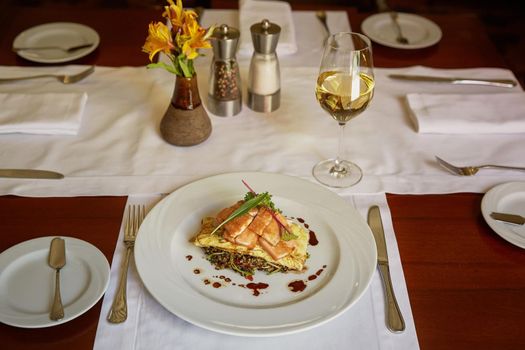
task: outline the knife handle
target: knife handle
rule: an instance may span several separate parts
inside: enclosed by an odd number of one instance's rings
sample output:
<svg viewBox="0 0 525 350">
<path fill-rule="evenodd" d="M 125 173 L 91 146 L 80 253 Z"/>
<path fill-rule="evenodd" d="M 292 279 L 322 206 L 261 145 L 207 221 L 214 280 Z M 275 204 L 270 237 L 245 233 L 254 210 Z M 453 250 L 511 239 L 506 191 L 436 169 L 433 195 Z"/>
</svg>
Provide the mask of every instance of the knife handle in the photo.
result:
<svg viewBox="0 0 525 350">
<path fill-rule="evenodd" d="M 388 264 L 379 263 L 378 265 L 384 286 L 386 303 L 386 313 L 387 327 L 390 331 L 395 332 L 401 332 L 405 330 L 405 323 L 396 299 L 393 289 L 391 281 L 389 268 Z"/>
</svg>

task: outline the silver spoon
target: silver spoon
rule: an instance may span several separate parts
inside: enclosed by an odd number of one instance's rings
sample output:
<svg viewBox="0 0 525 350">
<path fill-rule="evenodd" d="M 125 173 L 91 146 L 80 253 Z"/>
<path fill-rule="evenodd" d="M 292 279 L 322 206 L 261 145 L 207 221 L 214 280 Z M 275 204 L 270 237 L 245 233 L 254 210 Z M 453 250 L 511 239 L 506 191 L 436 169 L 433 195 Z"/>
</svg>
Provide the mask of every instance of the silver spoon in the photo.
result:
<svg viewBox="0 0 525 350">
<path fill-rule="evenodd" d="M 65 241 L 60 238 L 54 238 L 51 242 L 50 250 L 49 254 L 48 263 L 50 267 L 56 270 L 55 277 L 55 293 L 53 302 L 50 313 L 50 320 L 61 320 L 64 316 L 64 311 L 61 299 L 60 288 L 60 269 L 64 267 L 66 263 L 65 248 Z"/>
<path fill-rule="evenodd" d="M 43 50 L 56 49 L 61 50 L 67 53 L 71 53 L 76 51 L 79 50 L 93 46 L 93 43 L 88 43 L 90 44 L 85 44 L 72 46 L 68 47 L 54 46 L 49 46 L 27 47 L 13 47 L 12 49 L 14 52 L 25 51 Z"/>
<path fill-rule="evenodd" d="M 394 25 L 396 29 L 397 33 L 396 41 L 402 44 L 409 44 L 409 42 L 407 38 L 403 36 L 402 31 L 397 19 L 398 17 L 398 13 L 393 11 L 391 13 L 390 11 L 390 16 Z"/>
</svg>

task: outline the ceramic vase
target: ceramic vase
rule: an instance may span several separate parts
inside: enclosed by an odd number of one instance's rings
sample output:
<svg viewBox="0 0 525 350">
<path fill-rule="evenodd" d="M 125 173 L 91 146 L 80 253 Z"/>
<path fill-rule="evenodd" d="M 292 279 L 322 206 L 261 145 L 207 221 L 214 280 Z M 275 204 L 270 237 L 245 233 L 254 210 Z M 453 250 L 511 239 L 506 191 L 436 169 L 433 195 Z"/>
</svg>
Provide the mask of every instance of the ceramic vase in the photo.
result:
<svg viewBox="0 0 525 350">
<path fill-rule="evenodd" d="M 190 78 L 177 76 L 171 101 L 161 121 L 160 130 L 163 139 L 170 144 L 178 146 L 190 146 L 199 144 L 206 140 L 211 134 L 212 128 L 210 119 L 202 104 L 199 94 L 196 74 Z"/>
</svg>

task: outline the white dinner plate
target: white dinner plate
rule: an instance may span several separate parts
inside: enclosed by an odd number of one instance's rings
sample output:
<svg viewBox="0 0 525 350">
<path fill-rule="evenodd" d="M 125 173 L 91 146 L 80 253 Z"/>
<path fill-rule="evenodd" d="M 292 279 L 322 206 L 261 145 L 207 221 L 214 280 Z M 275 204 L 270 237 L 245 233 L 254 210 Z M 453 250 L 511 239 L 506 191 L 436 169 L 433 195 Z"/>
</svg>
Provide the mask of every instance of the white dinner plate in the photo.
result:
<svg viewBox="0 0 525 350">
<path fill-rule="evenodd" d="M 54 295 L 55 277 L 55 270 L 48 266 L 48 259 L 50 243 L 54 237 L 42 237 L 20 243 L 6 250 L 0 254 L 0 322 L 10 325 L 25 328 L 40 328 L 53 326 L 65 323 L 79 316 L 90 309 L 101 297 L 105 292 L 108 286 L 110 269 L 106 258 L 95 246 L 82 240 L 70 237 L 60 237 L 65 240 L 66 254 L 66 264 L 60 271 L 61 297 L 64 307 L 64 319 L 57 321 L 50 320 L 49 313 Z"/>
<path fill-rule="evenodd" d="M 489 216 L 493 212 L 499 212 L 518 215 L 525 216 L 525 182 L 511 182 L 496 186 L 488 191 L 482 199 L 481 208 L 484 219 L 493 230 L 504 239 L 518 247 L 525 248 L 525 225 L 515 225 L 495 220 Z"/>
<path fill-rule="evenodd" d="M 100 40 L 98 33 L 90 27 L 78 23 L 62 22 L 55 22 L 40 25 L 30 28 L 20 33 L 15 39 L 13 43 L 13 48 L 28 47 L 41 47 L 52 46 L 69 47 L 92 43 L 92 46 L 77 50 L 69 53 L 59 49 L 31 50 L 22 50 L 17 52 L 18 55 L 28 60 L 41 63 L 59 63 L 72 61 L 85 56 L 92 52 L 98 47 Z"/>
<path fill-rule="evenodd" d="M 368 287 L 376 266 L 376 247 L 371 231 L 357 211 L 336 194 L 316 184 L 290 176 L 266 173 L 249 172 L 223 174 L 202 179 L 180 188 L 165 198 L 150 211 L 140 228 L 135 246 L 135 261 L 140 276 L 146 287 L 155 299 L 168 310 L 179 317 L 198 326 L 222 333 L 246 336 L 270 336 L 292 333 L 308 329 L 329 321 L 354 305 Z M 243 198 L 247 190 L 240 180 L 244 180 L 257 192 L 271 192 L 274 203 L 288 216 L 303 220 L 315 234 L 320 244 L 309 246 L 308 270 L 301 273 L 278 273 L 271 275 L 256 271 L 252 282 L 229 270 L 215 270 L 205 258 L 202 250 L 194 246 L 190 241 L 199 230 L 201 218 L 211 215 Z M 268 288 L 258 290 L 260 294 L 247 287 L 249 283 L 266 283 Z M 289 287 L 290 283 L 305 284 L 306 288 L 299 292 L 292 292 Z"/>
<path fill-rule="evenodd" d="M 398 22 L 402 30 L 403 35 L 408 39 L 409 44 L 401 44 L 396 41 L 397 33 L 389 13 L 379 13 L 371 16 L 365 19 L 362 24 L 362 29 L 364 34 L 374 41 L 385 46 L 402 49 L 418 49 L 428 47 L 437 43 L 441 40 L 442 34 L 441 29 L 433 22 L 423 17 L 417 15 L 405 13 L 398 13 Z"/>
</svg>

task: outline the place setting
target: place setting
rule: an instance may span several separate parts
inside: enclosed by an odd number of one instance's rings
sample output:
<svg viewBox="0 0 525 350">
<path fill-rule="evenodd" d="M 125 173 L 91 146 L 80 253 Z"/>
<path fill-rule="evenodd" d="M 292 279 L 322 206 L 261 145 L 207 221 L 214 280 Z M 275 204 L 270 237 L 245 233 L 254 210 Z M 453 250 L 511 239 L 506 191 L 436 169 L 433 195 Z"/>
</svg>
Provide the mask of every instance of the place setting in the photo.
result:
<svg viewBox="0 0 525 350">
<path fill-rule="evenodd" d="M 442 39 L 442 32 L 438 25 L 432 21 L 420 15 L 390 11 L 372 15 L 364 20 L 361 27 L 364 34 L 377 43 L 389 47 L 406 50 L 410 50 L 426 48 L 436 44 Z"/>
<path fill-rule="evenodd" d="M 180 0 L 167 0 L 162 8 L 129 17 L 133 23 L 146 23 L 141 40 L 121 39 L 125 53 L 132 47 L 148 65 L 135 66 L 123 56 L 86 58 L 89 65 L 66 64 L 92 53 L 108 34 L 98 25 L 106 16 L 85 23 L 51 22 L 23 30 L 12 43 L 12 54 L 47 67 L 0 66 L 0 164 L 0 193 L 7 204 L 6 227 L 23 233 L 26 228 L 11 217 L 22 196 L 35 197 L 20 211 L 20 218 L 32 217 L 29 210 L 44 202 L 55 207 L 48 212 L 74 228 L 75 220 L 97 230 L 98 247 L 85 235 L 20 236 L 16 244 L 0 252 L 0 322 L 10 347 L 18 341 L 9 335 L 21 328 L 49 328 L 50 345 L 77 340 L 55 328 L 82 317 L 86 325 L 80 341 L 96 350 L 139 348 L 292 348 L 310 349 L 355 347 L 361 349 L 416 349 L 451 344 L 428 331 L 435 317 L 442 319 L 460 311 L 478 323 L 474 303 L 495 289 L 485 271 L 501 269 L 501 255 L 506 252 L 505 268 L 515 269 L 525 243 L 525 164 L 519 163 L 524 127 L 525 97 L 513 71 L 497 67 L 451 68 L 440 52 L 444 45 L 441 18 L 380 9 L 377 14 L 332 10 L 301 11 L 286 2 L 241 0 L 238 10 L 185 8 Z M 440 44 L 439 50 L 432 50 L 423 63 L 399 52 L 400 58 L 372 51 L 375 44 L 402 50 L 418 50 Z M 470 265 L 481 261 L 479 286 L 461 280 Z M 361 33 L 352 30 L 348 18 L 362 24 Z M 456 254 L 449 236 L 468 254 Z M 120 58 L 123 66 L 103 66 Z M 465 297 L 472 298 L 472 306 L 463 303 Z M 100 312 L 89 312 L 97 304 Z"/>
<path fill-rule="evenodd" d="M 24 328 L 41 328 L 57 326 L 70 321 L 82 315 L 95 305 L 104 294 L 109 284 L 109 274 L 110 268 L 106 258 L 98 248 L 86 241 L 72 237 L 41 237 L 19 243 L 0 253 L 0 322 L 12 326 Z"/>
<path fill-rule="evenodd" d="M 13 42 L 12 50 L 21 57 L 33 62 L 54 64 L 72 61 L 88 55 L 96 49 L 100 42 L 100 38 L 97 32 L 88 26 L 79 23 L 63 22 L 56 22 L 52 23 L 47 23 L 30 28 L 17 35 Z"/>
</svg>

